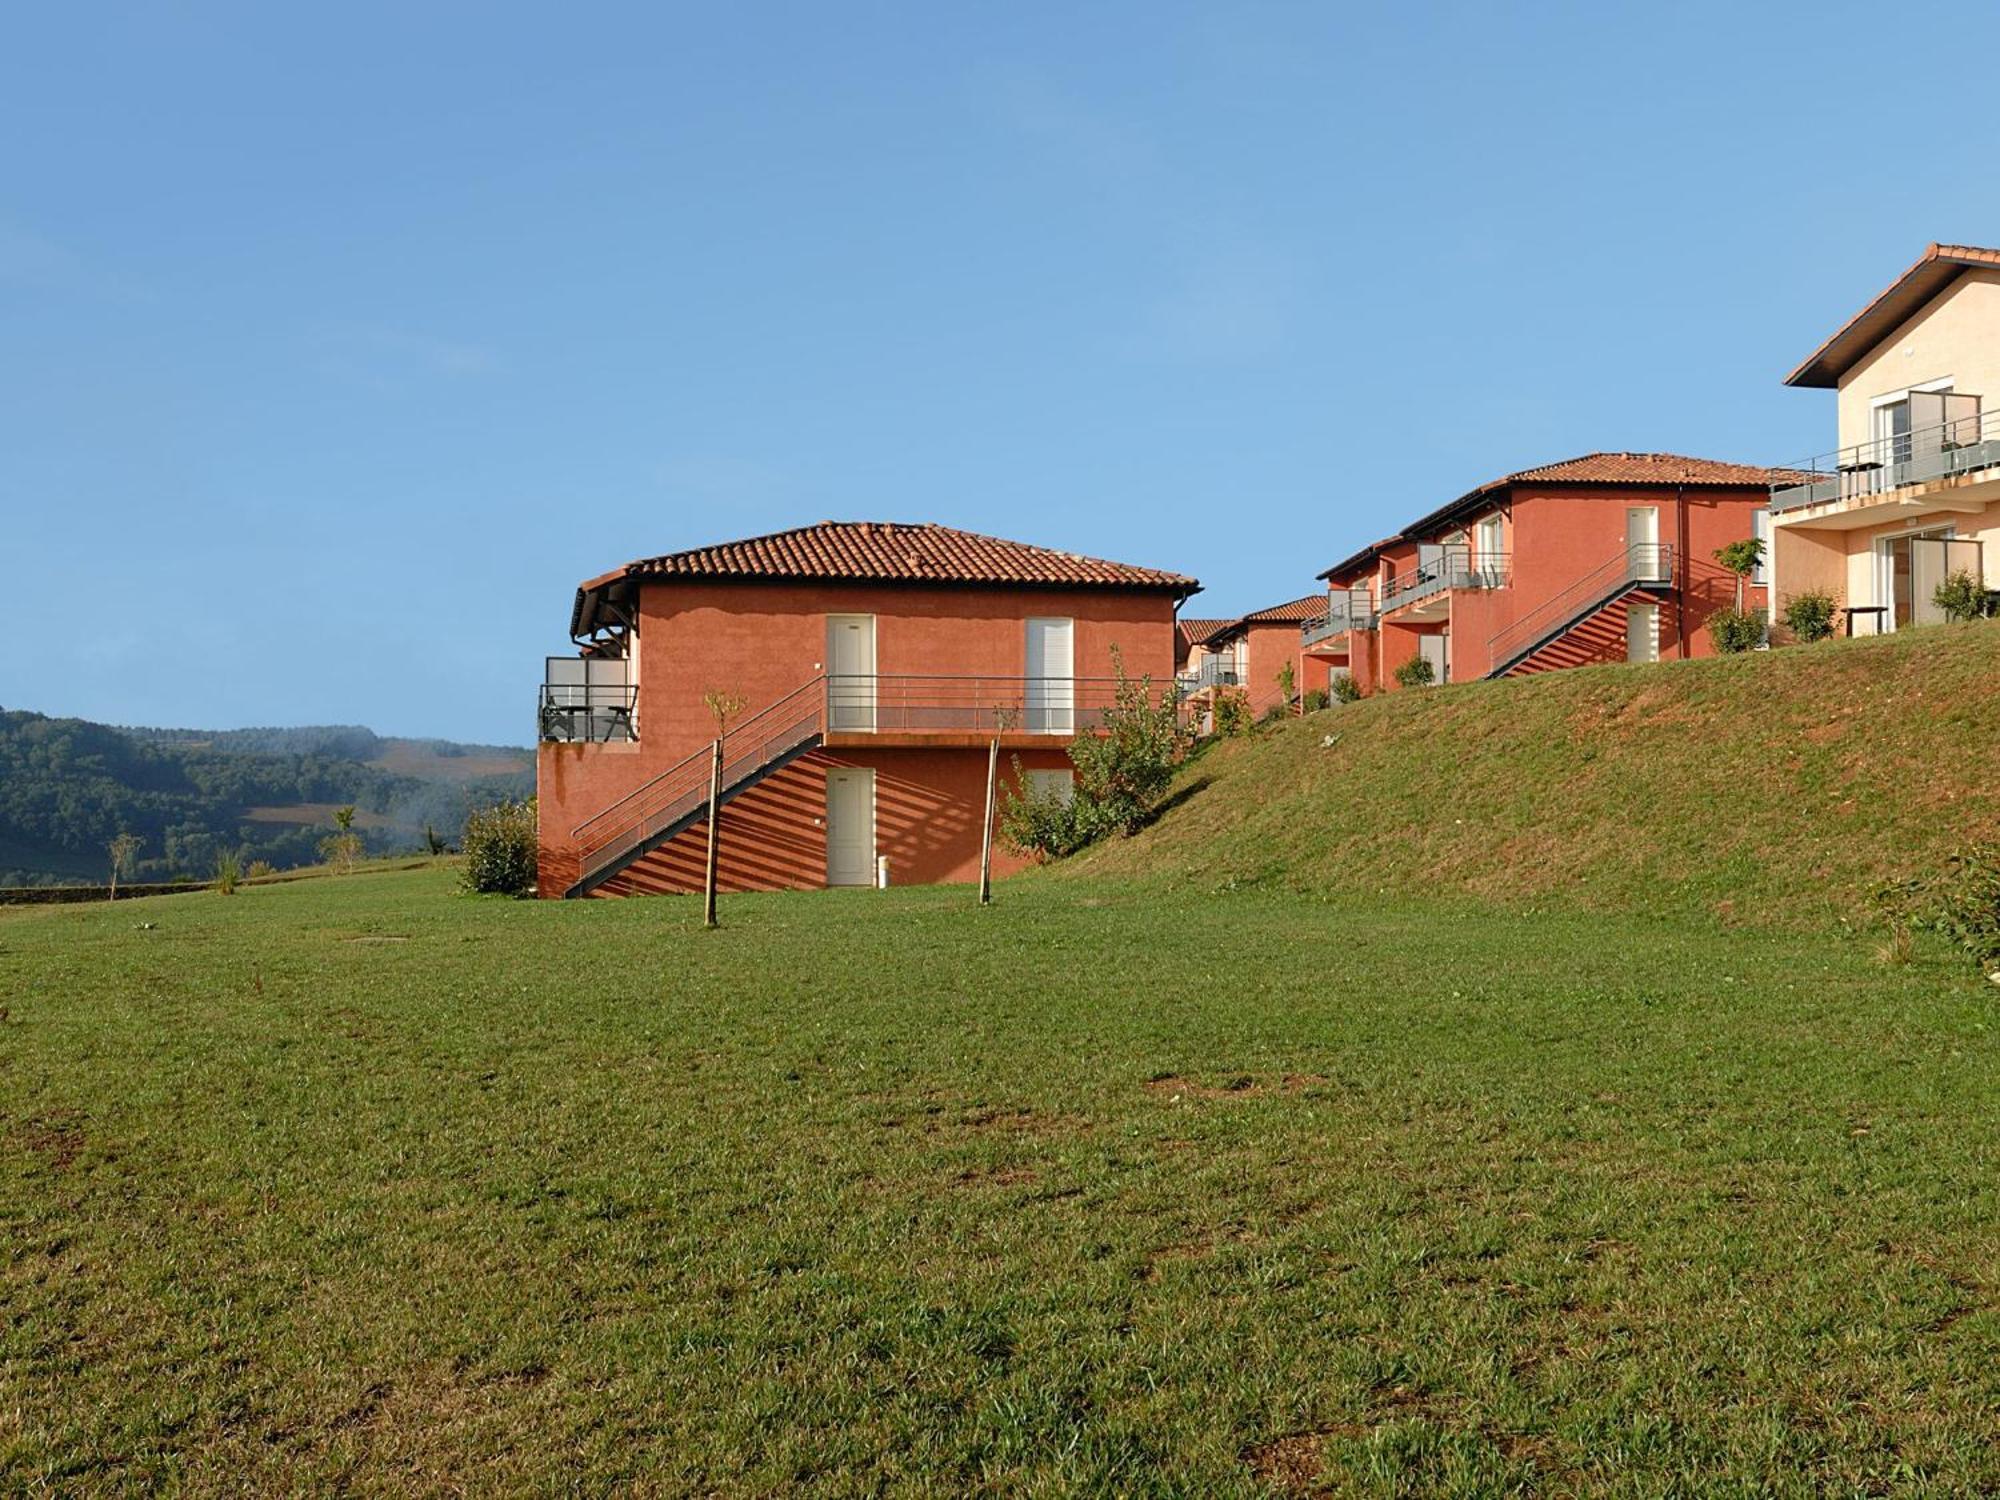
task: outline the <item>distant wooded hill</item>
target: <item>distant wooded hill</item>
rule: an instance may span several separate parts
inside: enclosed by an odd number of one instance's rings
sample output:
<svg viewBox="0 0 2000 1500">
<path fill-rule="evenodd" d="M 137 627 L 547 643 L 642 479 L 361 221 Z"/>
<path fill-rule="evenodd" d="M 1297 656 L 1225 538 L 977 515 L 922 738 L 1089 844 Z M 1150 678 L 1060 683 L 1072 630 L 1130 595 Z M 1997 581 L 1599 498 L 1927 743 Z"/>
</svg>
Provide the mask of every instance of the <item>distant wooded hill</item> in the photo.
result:
<svg viewBox="0 0 2000 1500">
<path fill-rule="evenodd" d="M 523 748 L 383 737 L 360 725 L 224 730 L 124 728 L 18 710 L 0 710 L 0 885 L 101 882 L 108 872 L 107 844 L 122 831 L 141 839 L 136 868 L 126 877 L 140 880 L 209 875 L 225 850 L 281 869 L 315 862 L 337 807 L 357 806 L 356 826 L 371 854 L 422 848 L 427 825 L 455 843 L 469 810 L 533 791 L 533 753 Z"/>
</svg>

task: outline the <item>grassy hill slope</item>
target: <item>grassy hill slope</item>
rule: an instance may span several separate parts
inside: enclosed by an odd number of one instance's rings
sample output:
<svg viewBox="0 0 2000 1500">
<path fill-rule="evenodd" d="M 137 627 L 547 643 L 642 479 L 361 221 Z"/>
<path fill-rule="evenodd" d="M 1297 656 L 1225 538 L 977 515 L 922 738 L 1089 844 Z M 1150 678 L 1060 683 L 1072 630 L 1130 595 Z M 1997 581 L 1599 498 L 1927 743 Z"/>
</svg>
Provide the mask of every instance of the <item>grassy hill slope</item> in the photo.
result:
<svg viewBox="0 0 2000 1500">
<path fill-rule="evenodd" d="M 1184 774 L 1177 801 L 1151 829 L 1068 862 L 1061 874 L 1148 875 L 1213 887 L 1255 882 L 1305 889 L 1467 895 L 1514 904 L 1554 897 L 1641 910 L 1704 904 L 1741 917 L 1813 920 L 1855 912 L 1880 881 L 1936 866 L 1954 848 L 2000 834 L 2000 621 L 1704 661 L 1580 670 L 1386 696 L 1320 713 L 1202 753 Z"/>
</svg>

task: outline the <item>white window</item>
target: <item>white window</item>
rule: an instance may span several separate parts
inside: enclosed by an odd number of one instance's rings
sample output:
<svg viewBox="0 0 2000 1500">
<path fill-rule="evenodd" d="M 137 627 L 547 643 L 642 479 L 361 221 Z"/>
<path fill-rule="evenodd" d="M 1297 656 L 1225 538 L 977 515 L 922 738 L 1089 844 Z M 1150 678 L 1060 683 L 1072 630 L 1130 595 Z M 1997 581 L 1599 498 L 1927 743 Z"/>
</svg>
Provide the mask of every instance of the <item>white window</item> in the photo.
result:
<svg viewBox="0 0 2000 1500">
<path fill-rule="evenodd" d="M 1750 582 L 1755 585 L 1764 585 L 1768 584 L 1773 541 L 1769 508 L 1761 508 L 1753 512 L 1753 536 L 1764 544 L 1756 567 L 1750 576 Z"/>
<path fill-rule="evenodd" d="M 1627 605 L 1627 660 L 1633 662 L 1657 662 L 1659 658 L 1659 610 L 1656 604 L 1634 602 Z"/>
<path fill-rule="evenodd" d="M 1478 565 L 1483 568 L 1496 568 L 1500 565 L 1503 554 L 1503 528 L 1502 517 L 1497 513 L 1483 519 L 1478 523 L 1477 530 L 1479 556 Z"/>
<path fill-rule="evenodd" d="M 1035 801 L 1054 800 L 1067 805 L 1074 797 L 1074 770 L 1067 768 L 1054 769 L 1031 769 L 1024 772 L 1025 789 L 1029 799 Z"/>
</svg>

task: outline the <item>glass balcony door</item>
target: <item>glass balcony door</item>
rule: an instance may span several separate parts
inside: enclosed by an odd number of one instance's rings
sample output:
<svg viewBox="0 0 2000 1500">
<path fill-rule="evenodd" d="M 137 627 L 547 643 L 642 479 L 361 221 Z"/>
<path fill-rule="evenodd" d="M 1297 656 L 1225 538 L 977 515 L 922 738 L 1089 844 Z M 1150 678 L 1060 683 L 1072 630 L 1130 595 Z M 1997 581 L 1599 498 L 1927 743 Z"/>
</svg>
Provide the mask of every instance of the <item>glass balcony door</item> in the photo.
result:
<svg viewBox="0 0 2000 1500">
<path fill-rule="evenodd" d="M 1954 538 L 1950 527 L 1878 539 L 1876 543 L 1879 597 L 1887 610 L 1886 621 L 1890 630 L 1943 622 L 1945 616 L 1934 600 L 1936 589 L 1950 575 L 1964 570 L 1982 576 L 1981 543 Z"/>
</svg>

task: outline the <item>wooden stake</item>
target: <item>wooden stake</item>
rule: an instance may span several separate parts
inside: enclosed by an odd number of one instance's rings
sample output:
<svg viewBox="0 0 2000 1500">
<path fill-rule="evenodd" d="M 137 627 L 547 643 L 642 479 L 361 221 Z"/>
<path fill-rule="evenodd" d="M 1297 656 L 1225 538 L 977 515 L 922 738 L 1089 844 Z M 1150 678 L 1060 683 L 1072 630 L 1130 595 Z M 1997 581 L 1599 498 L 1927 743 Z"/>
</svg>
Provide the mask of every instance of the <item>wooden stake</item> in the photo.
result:
<svg viewBox="0 0 2000 1500">
<path fill-rule="evenodd" d="M 989 745 L 989 764 L 985 796 L 985 813 L 982 831 L 979 901 L 981 905 L 991 904 L 991 857 L 992 835 L 995 807 L 999 742 L 995 737 Z"/>
<path fill-rule="evenodd" d="M 723 762 L 723 741 L 719 738 L 714 742 L 707 816 L 707 844 L 705 880 L 704 928 L 717 928 L 717 891 L 719 834 L 719 800 Z"/>
</svg>

